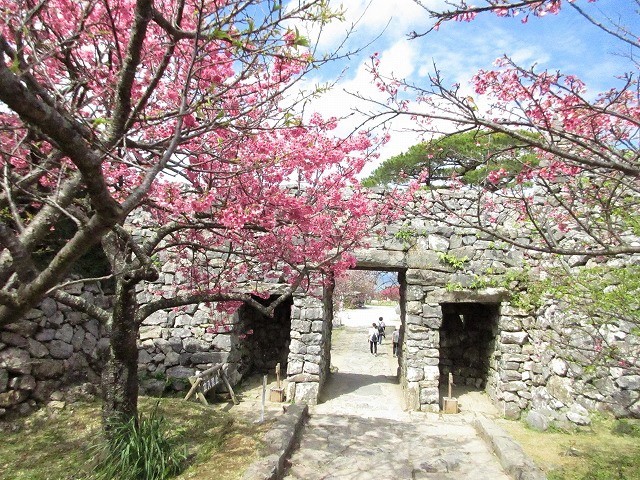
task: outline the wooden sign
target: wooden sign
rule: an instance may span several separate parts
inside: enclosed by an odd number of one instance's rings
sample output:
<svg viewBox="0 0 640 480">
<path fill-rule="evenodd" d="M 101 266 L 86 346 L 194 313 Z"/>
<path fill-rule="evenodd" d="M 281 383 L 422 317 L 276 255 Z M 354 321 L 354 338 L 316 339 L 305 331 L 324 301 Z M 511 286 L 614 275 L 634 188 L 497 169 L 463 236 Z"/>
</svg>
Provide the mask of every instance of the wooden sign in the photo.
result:
<svg viewBox="0 0 640 480">
<path fill-rule="evenodd" d="M 191 383 L 191 387 L 184 399 L 186 400 L 190 399 L 195 394 L 199 401 L 205 405 L 209 405 L 208 404 L 205 394 L 210 391 L 214 392 L 217 386 L 224 383 L 234 404 L 239 403 L 235 396 L 234 392 L 226 375 L 227 364 L 217 364 L 202 372 L 197 373 L 196 376 L 189 377 L 189 382 Z"/>
</svg>

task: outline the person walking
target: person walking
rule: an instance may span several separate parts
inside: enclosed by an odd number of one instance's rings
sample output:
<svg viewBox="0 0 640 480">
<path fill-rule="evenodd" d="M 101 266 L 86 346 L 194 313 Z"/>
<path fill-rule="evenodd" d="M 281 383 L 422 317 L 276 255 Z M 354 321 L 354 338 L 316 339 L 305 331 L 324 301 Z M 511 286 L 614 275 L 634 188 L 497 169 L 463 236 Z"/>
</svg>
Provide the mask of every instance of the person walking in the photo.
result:
<svg viewBox="0 0 640 480">
<path fill-rule="evenodd" d="M 375 356 L 377 356 L 378 328 L 375 322 L 374 322 L 370 328 L 368 330 L 368 338 L 370 346 L 370 352 Z"/>
<path fill-rule="evenodd" d="M 382 338 L 385 337 L 385 328 L 386 326 L 383 320 L 383 317 L 379 317 L 378 322 L 377 329 L 378 327 L 378 342 L 381 346 L 382 342 Z"/>
<path fill-rule="evenodd" d="M 392 341 L 393 355 L 395 358 L 398 354 L 399 333 L 399 327 L 397 326 L 396 325 L 395 329 L 392 334 Z"/>
</svg>

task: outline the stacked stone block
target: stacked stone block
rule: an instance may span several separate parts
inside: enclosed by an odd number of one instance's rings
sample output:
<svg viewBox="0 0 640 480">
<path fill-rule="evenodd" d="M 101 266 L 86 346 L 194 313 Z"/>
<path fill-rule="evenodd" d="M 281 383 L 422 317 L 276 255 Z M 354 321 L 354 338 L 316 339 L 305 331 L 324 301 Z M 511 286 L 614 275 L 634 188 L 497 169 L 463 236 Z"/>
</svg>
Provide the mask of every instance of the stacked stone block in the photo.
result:
<svg viewBox="0 0 640 480">
<path fill-rule="evenodd" d="M 48 297 L 39 307 L 29 312 L 25 319 L 5 327 L 0 332 L 0 417 L 8 412 L 27 413 L 35 408 L 37 404 L 47 402 L 53 393 L 64 385 L 73 384 L 85 384 L 98 385 L 104 352 L 108 342 L 104 335 L 104 330 L 97 320 L 90 319 L 59 304 Z M 95 304 L 109 309 L 109 299 L 104 296 L 100 288 L 94 285 L 83 286 L 77 284 L 72 286 L 75 294 L 83 296 Z M 83 390 L 95 392 L 95 388 L 88 387 Z"/>
<path fill-rule="evenodd" d="M 321 388 L 325 381 L 330 368 L 330 357 L 326 343 L 330 342 L 331 321 L 325 321 L 323 303 L 320 297 L 321 290 L 314 293 L 318 296 L 296 296 L 291 314 L 291 339 L 287 369 L 287 399 L 300 403 L 316 404 Z"/>
</svg>

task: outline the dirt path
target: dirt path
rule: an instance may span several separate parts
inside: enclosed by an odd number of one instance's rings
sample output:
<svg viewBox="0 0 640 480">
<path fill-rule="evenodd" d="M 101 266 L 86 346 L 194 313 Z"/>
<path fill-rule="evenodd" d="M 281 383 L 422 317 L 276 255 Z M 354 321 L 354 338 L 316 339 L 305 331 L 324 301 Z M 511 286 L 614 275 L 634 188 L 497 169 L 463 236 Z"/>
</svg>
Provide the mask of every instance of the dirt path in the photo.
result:
<svg viewBox="0 0 640 480">
<path fill-rule="evenodd" d="M 286 478 L 290 480 L 351 479 L 357 480 L 378 479 L 483 479 L 500 480 L 509 478 L 502 470 L 497 460 L 465 417 L 404 411 L 401 389 L 396 380 L 397 361 L 391 354 L 390 329 L 375 357 L 369 353 L 366 330 L 369 321 L 383 315 L 388 325 L 396 323 L 393 309 L 378 309 L 360 309 L 343 318 L 343 327 L 335 329 L 333 334 L 332 365 L 335 371 L 326 384 L 321 402 L 311 409 L 311 417 L 304 431 L 299 448 L 291 457 L 291 467 Z"/>
</svg>

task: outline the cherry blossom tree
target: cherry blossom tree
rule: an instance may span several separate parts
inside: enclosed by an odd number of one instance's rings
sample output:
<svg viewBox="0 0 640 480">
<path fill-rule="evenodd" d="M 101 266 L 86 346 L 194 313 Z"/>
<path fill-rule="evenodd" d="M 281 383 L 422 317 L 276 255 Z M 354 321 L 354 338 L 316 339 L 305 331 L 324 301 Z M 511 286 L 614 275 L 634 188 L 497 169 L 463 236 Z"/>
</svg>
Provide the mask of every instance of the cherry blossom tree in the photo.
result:
<svg viewBox="0 0 640 480">
<path fill-rule="evenodd" d="M 137 332 L 144 318 L 159 310 L 204 302 L 222 302 L 231 309 L 244 301 L 268 315 L 297 288 L 303 288 L 324 272 L 339 271 L 351 265 L 350 251 L 374 222 L 394 215 L 392 204 L 376 209 L 358 189 L 354 178 L 370 154 L 371 138 L 363 133 L 343 140 L 330 136 L 336 121 L 313 116 L 306 124 L 288 108 L 305 97 L 293 97 L 293 86 L 309 69 L 338 55 L 316 58 L 308 40 L 298 35 L 295 21 L 326 23 L 336 16 L 322 0 L 297 1 L 285 7 L 278 0 L 58 0 L 2 1 L 0 31 L 0 124 L 2 177 L 0 243 L 0 326 L 17 321 L 46 296 L 101 320 L 111 335 L 109 358 L 103 374 L 105 419 L 137 415 Z M 106 279 L 115 281 L 114 307 L 108 312 L 67 291 L 77 281 L 98 281 Z M 182 280 L 174 293 L 140 304 L 138 292 L 158 278 L 158 261 L 177 264 Z M 69 276 L 78 262 L 96 250 L 104 253 L 107 263 L 103 277 Z M 263 280 L 288 282 L 287 293 L 266 307 L 254 297 L 267 295 Z"/>
<path fill-rule="evenodd" d="M 634 19 L 615 21 L 593 18 L 575 2 L 556 0 L 514 1 L 486 1 L 479 7 L 453 2 L 447 11 L 428 10 L 436 22 L 425 32 L 414 32 L 410 35 L 416 40 L 427 34 L 445 34 L 436 30 L 447 21 L 472 21 L 476 15 L 490 12 L 503 17 L 520 16 L 525 22 L 530 15 L 541 16 L 558 13 L 562 6 L 575 9 L 588 22 L 610 34 L 630 49 L 627 72 L 612 72 L 612 88 L 599 94 L 588 90 L 588 86 L 574 75 L 519 65 L 507 56 L 498 59 L 494 68 L 479 71 L 471 80 L 471 85 L 448 84 L 444 73 L 435 68 L 425 85 L 379 74 L 379 58 L 373 57 L 371 69 L 380 89 L 388 94 L 388 104 L 379 103 L 378 122 L 401 115 L 410 116 L 427 138 L 438 138 L 453 132 L 473 132 L 480 138 L 493 134 L 505 135 L 512 139 L 511 158 L 523 160 L 515 179 L 505 170 L 495 170 L 488 177 L 489 185 L 479 188 L 463 187 L 468 193 L 476 191 L 478 204 L 477 216 L 463 218 L 451 209 L 441 219 L 481 230 L 503 240 L 524 248 L 566 255 L 608 256 L 640 253 L 640 247 L 636 241 L 640 228 L 639 210 L 640 178 L 639 146 L 640 108 L 638 97 L 638 65 L 635 55 L 639 50 L 638 33 L 633 31 Z M 517 239 L 536 239 L 532 244 Z M 453 181 L 450 185 L 462 187 L 460 182 Z M 528 161 L 533 153 L 536 161 Z M 439 203 L 446 211 L 446 202 Z"/>
</svg>

